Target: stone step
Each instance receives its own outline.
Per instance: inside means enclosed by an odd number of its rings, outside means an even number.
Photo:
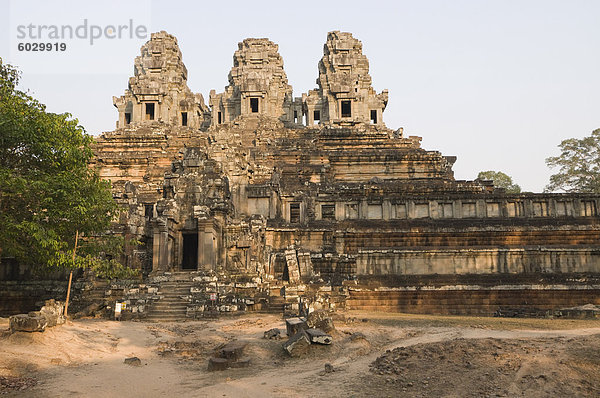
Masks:
[[[187,297],[185,297],[189,295],[162,295],[161,293],[160,297],[161,296],[160,300],[170,301],[179,300],[186,300],[187,302]]]
[[[161,318],[149,317],[148,317],[144,320],[152,322],[185,322],[187,319],[184,317]]]
[[[190,295],[192,293],[188,290],[179,292],[167,291],[159,291],[158,294],[159,296],[164,297],[178,297]]]
[[[152,312],[153,311],[148,312],[148,317],[152,317],[156,318],[163,317],[174,317],[185,318],[187,312],[185,310],[183,311],[172,311]]]
[[[188,307],[188,306],[187,302],[186,304],[177,304],[173,305],[167,304],[156,304],[151,307],[153,310],[158,311],[172,309],[179,309],[184,308],[184,309]]]
[[[160,316],[181,315],[186,316],[184,315],[188,312],[187,311],[186,309],[175,309],[171,310],[155,311],[149,310],[148,315],[156,316]]]

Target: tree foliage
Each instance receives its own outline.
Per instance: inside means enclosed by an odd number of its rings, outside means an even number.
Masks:
[[[550,177],[550,182],[546,187],[546,191],[554,191],[561,190],[567,192],[579,192],[600,193],[600,128],[593,131],[590,136],[579,139],[574,138],[563,140],[559,146],[561,153],[559,156],[550,157],[546,159],[546,164],[551,168],[559,168],[558,172]]]
[[[14,257],[21,263],[37,267],[49,267],[92,268],[105,277],[129,272],[116,261],[123,249],[123,240],[105,234],[119,210],[111,195],[109,183],[102,180],[88,165],[93,154],[90,146],[92,139],[71,115],[46,112],[45,106],[24,92],[17,90],[20,72],[11,66],[3,63],[0,58],[0,256],[5,257]],[[71,258],[77,230],[82,237],[75,262]]]
[[[484,180],[493,180],[494,186],[500,188],[504,188],[507,193],[520,193],[521,191],[520,186],[514,183],[511,177],[504,173],[499,171],[481,171],[478,175],[477,179]]]

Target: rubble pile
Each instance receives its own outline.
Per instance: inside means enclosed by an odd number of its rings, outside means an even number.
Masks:
[[[332,335],[325,333],[334,330],[333,320],[327,311],[316,311],[308,315],[308,319],[303,317],[295,317],[286,319],[286,329],[289,339],[282,345],[285,352],[292,357],[301,357],[308,353],[311,344],[324,345],[331,345],[333,341]]]
[[[44,306],[38,311],[33,311],[26,314],[18,314],[9,317],[9,328],[11,332],[44,332],[47,327],[52,327],[65,323],[65,317],[63,316],[64,308],[64,304],[53,299],[51,299],[46,301]]]

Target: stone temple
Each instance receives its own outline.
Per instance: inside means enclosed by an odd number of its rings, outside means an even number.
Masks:
[[[112,100],[119,113],[115,129],[96,138],[94,165],[102,177],[111,180],[115,199],[127,209],[113,231],[143,243],[127,250],[123,262],[142,271],[144,284],[110,290],[114,298],[127,299],[140,315],[160,303],[161,280],[187,297],[180,305],[183,315],[196,317],[210,307],[209,294],[219,294],[219,310],[296,309],[303,305],[371,310],[490,315],[502,307],[552,309],[589,303],[600,304],[600,221],[598,214],[599,196],[584,194],[508,194],[488,181],[456,181],[451,170],[456,158],[420,148],[421,139],[387,127],[383,121],[389,92],[375,93],[362,43],[349,33],[334,31],[327,35],[314,89],[295,98],[276,44],[266,38],[243,40],[235,51],[227,85],[222,92],[210,91],[207,105],[202,95],[191,92],[187,84],[188,73],[175,37],[165,32],[154,33],[134,61],[134,72],[123,95]]]

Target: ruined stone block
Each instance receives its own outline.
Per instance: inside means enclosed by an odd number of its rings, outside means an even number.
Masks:
[[[244,368],[249,367],[251,363],[251,359],[247,357],[243,357],[235,361],[233,361],[229,363],[229,367],[234,368]]]
[[[208,364],[208,371],[222,371],[228,369],[230,365],[230,361],[228,359],[224,358],[210,358]]]
[[[124,363],[125,364],[138,367],[142,365],[141,362],[141,360],[137,357],[128,357],[130,358],[125,358]]]
[[[222,358],[230,360],[237,360],[241,358],[246,347],[248,343],[239,341],[232,341],[227,343],[222,347],[216,351],[215,356],[219,358]]]
[[[333,321],[328,310],[318,310],[310,313],[307,318],[307,324],[309,328],[315,328],[320,329],[325,332],[329,332],[335,329]]]
[[[65,319],[63,315],[64,311],[64,303],[51,299],[46,301],[44,306],[39,311],[40,315],[46,318],[47,322],[47,327],[53,327],[65,323]]]
[[[307,353],[311,344],[307,335],[304,330],[300,330],[286,341],[283,345],[284,350],[292,357],[301,357]]]
[[[300,317],[293,317],[295,318],[290,318],[286,319],[286,331],[288,336],[292,336],[299,332],[300,330],[304,330],[308,328],[306,318]]]
[[[44,332],[47,326],[48,322],[45,316],[39,315],[21,314],[9,316],[9,328],[11,332],[23,331],[24,332]]]
[[[308,336],[311,343],[315,344],[328,345],[332,344],[332,336],[323,332],[322,330],[313,328],[310,328],[305,331]]]

